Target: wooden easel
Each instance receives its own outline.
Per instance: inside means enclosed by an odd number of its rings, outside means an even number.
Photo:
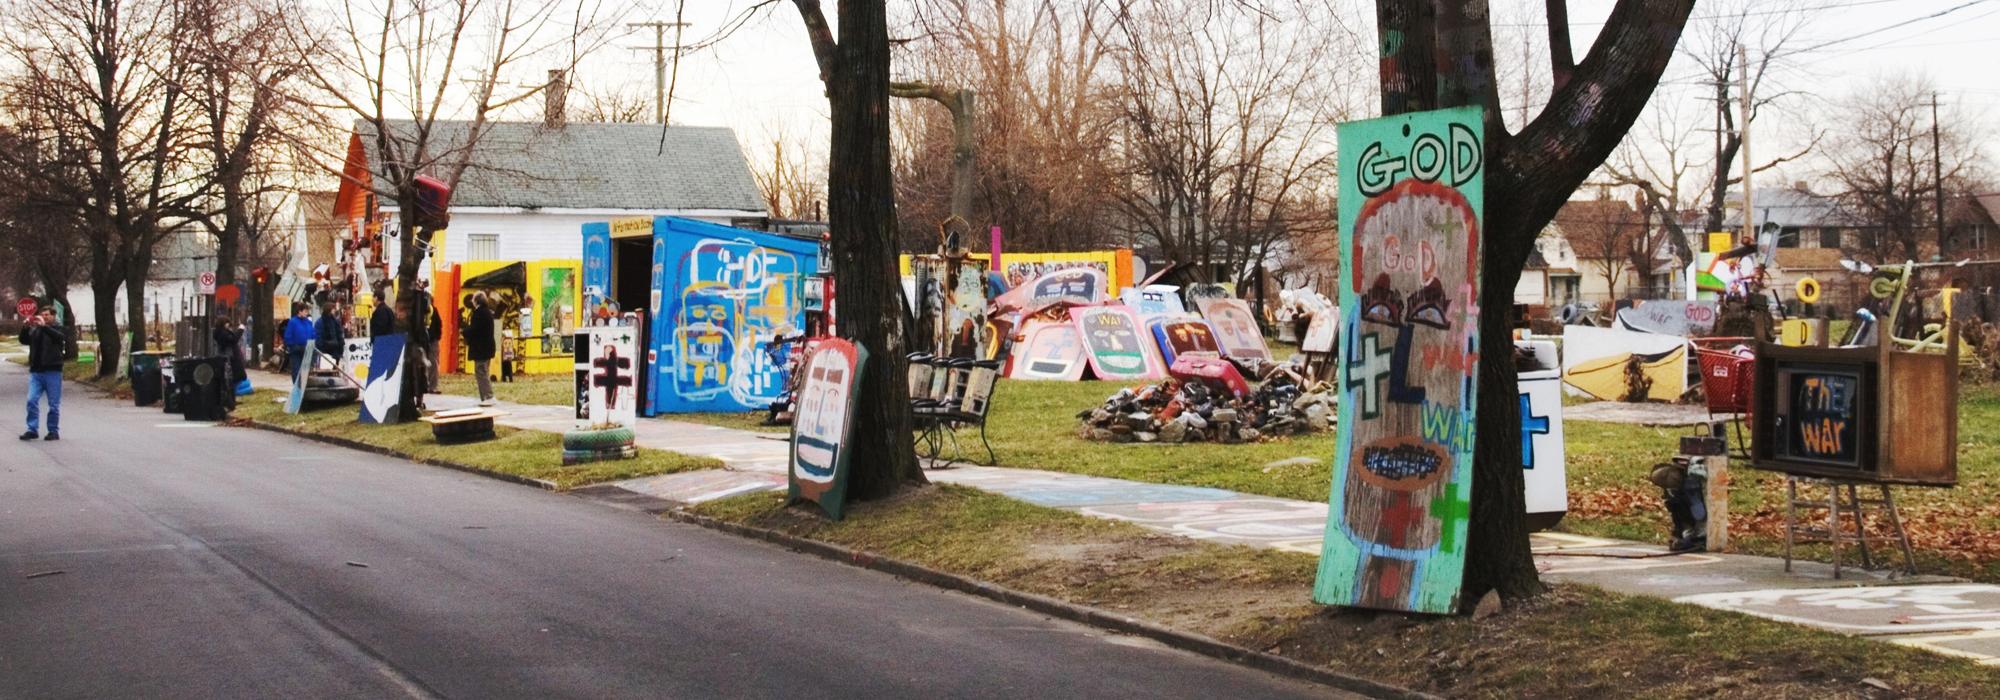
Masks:
[[[1794,476],[1786,476],[1787,503],[1784,554],[1786,571],[1791,572],[1794,542],[1828,542],[1833,550],[1834,578],[1840,579],[1842,566],[1842,545],[1851,543],[1858,548],[1863,569],[1875,569],[1870,543],[1895,542],[1900,549],[1904,560],[1902,570],[1912,575],[1917,573],[1910,543],[1899,516],[1890,487],[1886,484]],[[1867,530],[1865,510],[1871,505],[1878,510],[1878,517],[1886,515],[1893,535],[1870,535]],[[1798,486],[1802,482],[1810,486],[1823,486],[1828,490],[1825,499],[1800,499]],[[1802,508],[1808,510],[1825,509],[1825,520],[1801,522],[1799,512]],[[1867,499],[1858,498],[1858,486],[1879,489],[1880,497]],[[1852,530],[1847,529],[1847,516],[1851,516]]]

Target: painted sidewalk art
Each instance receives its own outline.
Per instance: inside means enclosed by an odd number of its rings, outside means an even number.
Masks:
[[[1341,206],[1339,308],[1342,314],[1337,371],[1340,394],[1329,516],[1313,599],[1324,604],[1446,614],[1456,609],[1465,566],[1476,389],[1480,237],[1483,221],[1483,110],[1475,107],[1417,113],[1339,125],[1340,199],[1358,206]]]
[[[1530,526],[1535,529],[1546,529],[1555,525],[1567,511],[1566,461],[1560,372],[1551,370],[1520,372],[1518,381],[1521,421],[1522,464],[1524,468],[1526,510]]]
[[[1209,322],[1225,355],[1232,358],[1267,360],[1271,358],[1253,312],[1244,300],[1232,298],[1198,298],[1197,304],[1202,316]]]
[[[1163,363],[1170,366],[1182,355],[1215,358],[1222,358],[1222,351],[1213,330],[1205,320],[1192,318],[1156,319],[1149,324],[1152,335],[1162,357]]]
[[[637,386],[639,374],[643,369],[638,357],[638,328],[623,326],[603,326],[583,329],[574,334],[573,346],[574,368],[574,404],[577,430],[613,427],[632,427],[636,425],[638,397]]]
[[[765,347],[780,336],[797,335],[804,326],[804,278],[817,269],[818,242],[670,217],[655,219],[655,275],[653,294],[667,296],[653,301],[656,313],[649,357],[655,379],[651,384],[652,406],[657,412],[746,411],[763,409],[783,391],[786,367],[772,360]]]
[[[1645,396],[1636,398],[1664,401],[1676,401],[1687,389],[1687,340],[1683,337],[1577,325],[1564,327],[1563,360],[1563,377],[1572,395],[1587,395],[1609,401],[1622,400],[1629,388],[1628,365],[1636,357],[1640,370],[1651,383]]]
[[[1707,335],[1713,328],[1718,316],[1716,302],[1676,300],[1656,300],[1619,310],[1616,316],[1617,326],[1623,330],[1687,337]]]
[[[1277,499],[1239,496],[1230,499],[1084,506],[1078,510],[1085,515],[1120,520],[1200,540],[1258,546],[1305,553],[1318,553],[1329,510],[1322,504]]]
[[[1126,306],[1131,307],[1140,318],[1148,321],[1162,317],[1180,317],[1188,315],[1179,294],[1179,287],[1171,285],[1149,285],[1142,288],[1127,287],[1120,291],[1120,299]]]
[[[1675,602],[1688,603],[1851,634],[1873,635],[1976,630],[2000,630],[2000,585],[1969,583],[1803,589],[1780,589],[1700,594],[1676,598]]]
[[[1086,351],[1081,335],[1074,324],[1039,320],[1028,322],[1023,332],[1023,340],[1016,350],[1009,375],[1013,379],[1040,379],[1074,381],[1081,378],[1086,366]]]
[[[867,358],[866,350],[845,339],[831,338],[822,340],[800,371],[806,373],[799,389],[799,402],[792,432],[788,477],[789,499],[815,501],[834,520],[842,519],[848,475],[849,446],[862,371]]]
[[[381,362],[370,362],[360,392],[360,422],[366,424],[393,424],[405,420],[398,410],[403,388],[404,363],[395,360],[402,357],[406,343],[406,334],[372,337],[371,354],[380,353],[385,359]]]
[[[1164,369],[1154,350],[1154,341],[1141,329],[1140,322],[1127,306],[1074,307],[1070,313],[1072,320],[1084,342],[1088,363],[1096,378],[1102,380],[1154,380],[1164,376]]]

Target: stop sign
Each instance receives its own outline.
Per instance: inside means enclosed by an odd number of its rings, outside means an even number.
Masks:
[[[17,312],[19,316],[26,317],[34,315],[38,308],[37,302],[31,298],[22,298],[17,303]]]

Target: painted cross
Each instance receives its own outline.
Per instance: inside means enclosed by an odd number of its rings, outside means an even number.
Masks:
[[[1393,351],[1381,349],[1378,334],[1371,332],[1362,337],[1361,342],[1351,344],[1347,378],[1344,388],[1351,391],[1359,389],[1361,399],[1360,407],[1364,418],[1373,419],[1380,415],[1382,407],[1382,394],[1379,388],[1381,382],[1390,376],[1394,363],[1391,357]]]
[[[1522,463],[1525,469],[1535,469],[1533,435],[1548,434],[1551,430],[1550,417],[1533,415],[1531,407],[1530,393],[1519,393],[1519,408],[1522,419],[1521,439],[1522,451]]]
[[[604,356],[594,359],[592,363],[597,372],[592,381],[594,386],[605,389],[605,406],[607,410],[616,408],[619,389],[633,385],[633,377],[625,372],[631,368],[631,358],[619,357],[615,346],[606,346]]]
[[[1444,492],[1430,502],[1430,514],[1441,521],[1441,534],[1440,547],[1441,551],[1451,552],[1459,550],[1457,522],[1469,518],[1469,498],[1458,483],[1450,483],[1445,486]]]
[[[1416,507],[1414,495],[1399,493],[1390,493],[1386,499],[1389,503],[1381,510],[1382,542],[1388,547],[1403,548],[1421,528],[1429,514],[1424,510]]]

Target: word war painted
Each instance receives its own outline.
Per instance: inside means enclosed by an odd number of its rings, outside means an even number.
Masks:
[[[393,424],[405,420],[398,410],[403,388],[404,364],[396,359],[402,356],[406,343],[405,333],[373,337],[370,350],[371,354],[380,353],[385,360],[381,362],[370,362],[362,385],[359,420],[365,424]]]
[[[798,390],[798,405],[792,433],[788,477],[788,494],[791,501],[808,500],[819,504],[832,519],[842,519],[848,478],[849,450],[861,373],[867,358],[866,349],[844,339],[830,338],[819,342],[800,368],[805,374]]]
[[[1139,321],[1127,306],[1078,307],[1071,310],[1072,320],[1085,343],[1087,359],[1094,374],[1101,380],[1149,380],[1161,378],[1165,372],[1154,350],[1154,343],[1142,329]]]
[[[1235,298],[1197,298],[1197,306],[1213,330],[1225,355],[1232,358],[1267,360],[1271,359],[1254,314],[1246,302]]]
[[[636,426],[638,397],[636,387],[641,366],[637,357],[637,329],[629,326],[602,326],[583,329],[574,334],[575,415],[578,429],[597,429],[615,427],[632,427]]]
[[[1340,393],[1330,506],[1313,600],[1326,604],[1426,613],[1450,613],[1457,609],[1466,557],[1476,390],[1480,233],[1483,223],[1483,111],[1478,108],[1458,108],[1342,124],[1338,129],[1341,201],[1359,204],[1341,207],[1337,382]]]

